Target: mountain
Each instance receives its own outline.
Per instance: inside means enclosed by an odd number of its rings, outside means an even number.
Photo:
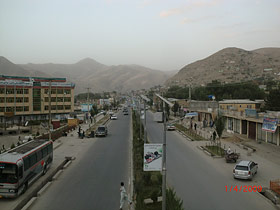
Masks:
[[[44,77],[49,76],[49,75],[42,72],[37,71],[33,71],[27,70],[13,63],[4,57],[2,56],[0,56],[0,73],[1,75],[18,76],[33,76],[35,77],[40,76]]]
[[[252,51],[248,51],[238,48],[225,48],[204,59],[200,60],[185,66],[175,75],[166,81],[166,86],[179,85],[187,85],[190,83],[193,85],[205,85],[212,82],[212,80],[217,80],[224,83],[241,82],[256,79],[262,81],[268,79],[280,80],[280,48],[265,48],[257,49]]]
[[[63,77],[67,78],[67,81],[74,82],[76,85],[75,90],[75,94],[85,92],[85,88],[90,87],[92,92],[112,91],[114,90],[118,91],[123,92],[130,90],[145,89],[152,87],[156,85],[162,85],[170,76],[175,74],[175,72],[164,72],[152,69],[137,65],[125,65],[109,66],[99,63],[93,59],[89,58],[86,58],[74,64],[54,64],[50,63],[46,64],[24,64],[18,65],[22,68],[29,71],[37,71],[46,72],[54,77]]]

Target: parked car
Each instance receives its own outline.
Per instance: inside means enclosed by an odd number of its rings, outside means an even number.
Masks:
[[[251,180],[256,173],[257,175],[258,164],[252,161],[249,161],[243,160],[236,164],[233,170],[233,177],[239,179],[247,179]]]
[[[170,131],[176,130],[176,127],[172,124],[168,124],[167,126],[167,130]]]
[[[125,110],[124,115],[128,115],[128,111],[126,111]]]
[[[112,120],[117,120],[117,116],[115,115],[113,115],[109,118]]]
[[[106,137],[108,133],[107,127],[103,125],[101,126],[99,126],[96,131],[95,134],[95,136],[105,136]]]

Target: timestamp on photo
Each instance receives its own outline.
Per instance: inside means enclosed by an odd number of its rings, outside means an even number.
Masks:
[[[248,185],[250,186],[245,185],[241,186],[243,185],[239,186],[231,186],[233,185],[229,186],[225,185],[226,191],[227,192],[233,192],[231,191],[240,192],[261,192],[262,190],[262,186],[258,186],[254,185],[255,186]]]

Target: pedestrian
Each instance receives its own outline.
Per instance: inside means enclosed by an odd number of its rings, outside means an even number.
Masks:
[[[121,184],[120,191],[120,197],[121,195],[120,202],[120,210],[122,210],[125,202],[126,200],[131,206],[132,202],[130,199],[129,199],[125,189],[124,184],[123,182],[119,183]]]
[[[85,135],[85,131],[83,129],[83,135],[82,133],[84,139]]]
[[[194,127],[194,128],[196,132],[197,125],[195,122]]]
[[[21,142],[21,136],[19,136],[18,139],[19,142]]]

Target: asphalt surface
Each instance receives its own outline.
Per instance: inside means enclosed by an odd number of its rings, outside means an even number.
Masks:
[[[169,186],[174,188],[178,196],[182,199],[185,210],[234,210],[238,209],[255,210],[265,210],[276,209],[271,203],[258,193],[254,192],[238,192],[234,191],[230,192],[226,192],[226,186],[230,187],[241,186],[254,186],[255,182],[236,180],[234,180],[232,174],[232,169],[226,171],[220,164],[227,164],[223,161],[214,159],[208,156],[191,143],[194,143],[187,140],[175,131],[167,131],[167,182]],[[147,131],[149,139],[153,143],[162,143],[163,139],[163,123],[153,122],[152,112],[147,112]]]
[[[111,121],[108,126],[108,136],[94,139],[92,140],[96,142],[84,151],[84,155],[76,159],[47,190],[35,203],[31,209],[34,210],[86,210],[99,210],[106,209],[110,210],[119,209],[119,204],[120,194],[119,190],[121,181],[124,181],[127,189],[128,189],[129,169],[129,152],[130,128],[130,115],[125,116],[121,113],[118,116],[118,120]]]

